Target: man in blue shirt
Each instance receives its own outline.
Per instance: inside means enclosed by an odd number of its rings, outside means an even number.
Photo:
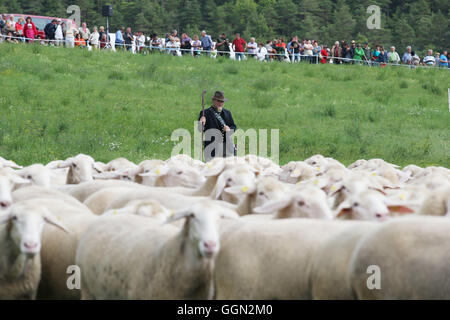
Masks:
[[[447,51],[443,51],[443,52],[440,57],[439,63],[440,67],[448,67],[448,64]]]
[[[121,29],[117,30],[116,35],[115,45],[117,49],[123,49],[124,38],[123,37],[124,27],[120,27],[120,28]]]
[[[207,35],[205,30],[204,29],[201,33],[201,40],[203,51],[207,51],[205,55],[210,56],[210,51],[212,50],[212,46],[213,44],[210,35]]]

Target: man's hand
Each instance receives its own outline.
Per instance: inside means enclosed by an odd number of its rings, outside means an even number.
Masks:
[[[230,129],[226,124],[223,129],[224,129],[225,133],[226,132],[230,131]]]
[[[204,126],[206,122],[206,119],[203,115],[200,119],[200,123],[201,121]]]

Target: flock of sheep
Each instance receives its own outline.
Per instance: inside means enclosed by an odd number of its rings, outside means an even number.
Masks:
[[[400,168],[381,159],[359,160],[347,167],[334,159],[316,155],[302,161],[292,161],[280,167],[268,159],[252,155],[214,159],[206,164],[180,154],[165,160],[146,160],[137,165],[122,157],[106,163],[98,162],[88,155],[81,154],[67,159],[24,167],[0,157],[0,299],[329,299],[450,299],[450,170],[443,167],[420,167],[413,165]],[[69,267],[79,267],[81,290],[68,287]],[[371,270],[378,270],[378,286],[370,286]]]

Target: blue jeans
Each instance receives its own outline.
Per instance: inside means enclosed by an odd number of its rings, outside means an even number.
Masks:
[[[241,52],[235,52],[235,60],[243,60],[244,58],[244,54]]]
[[[207,51],[209,52],[204,52],[205,55],[210,56],[211,52],[209,51],[211,51],[211,47],[203,47],[203,51]]]

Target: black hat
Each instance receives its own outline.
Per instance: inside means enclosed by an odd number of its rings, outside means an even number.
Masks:
[[[213,94],[215,95],[211,98],[214,100],[220,101],[224,102],[227,101],[227,100],[224,95],[223,91],[217,91]]]

